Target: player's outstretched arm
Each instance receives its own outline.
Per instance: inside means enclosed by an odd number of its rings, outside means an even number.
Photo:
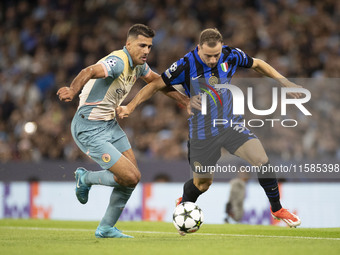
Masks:
[[[190,101],[189,97],[188,97],[184,94],[179,92],[171,86],[165,86],[164,88],[160,89],[160,92],[174,100],[179,104],[187,108]],[[150,83],[154,80],[160,77],[160,75],[152,71],[150,75],[142,79],[146,82],[149,83]]]
[[[179,104],[187,108],[189,103],[190,103],[190,98],[185,95],[181,93],[176,90],[171,86],[166,86],[166,87],[160,90],[160,92],[174,100]]]
[[[282,87],[296,88],[300,88],[302,87],[298,85],[292,82],[291,82],[270,65],[261,59],[253,58],[254,62],[251,68],[257,72],[261,74],[274,79],[280,83]],[[301,97],[301,93],[290,93],[290,94],[293,98],[297,98]]]
[[[68,102],[72,101],[74,97],[83,87],[90,79],[101,78],[105,78],[107,75],[104,68],[101,64],[95,64],[83,69],[74,79],[71,84],[70,87],[63,87],[58,90],[57,95],[58,95],[60,100],[63,101]]]
[[[153,80],[153,81],[142,88],[128,105],[124,106],[121,106],[117,107],[116,111],[119,118],[123,119],[124,117],[128,117],[134,110],[138,105],[147,100],[159,90],[160,90],[166,87],[166,85],[161,77],[159,77]]]

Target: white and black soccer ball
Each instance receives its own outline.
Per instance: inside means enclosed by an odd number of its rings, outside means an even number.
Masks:
[[[173,223],[177,230],[182,231],[186,233],[193,233],[197,231],[198,231],[202,224],[204,219],[203,213],[200,207],[194,203],[192,202],[183,202],[176,207],[173,214]]]

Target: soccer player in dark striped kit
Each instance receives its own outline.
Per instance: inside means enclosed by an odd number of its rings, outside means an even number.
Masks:
[[[182,85],[185,94],[190,98],[200,97],[204,93],[212,95],[206,98],[206,114],[202,114],[199,103],[195,103],[196,107],[192,108],[191,116],[188,121],[189,127],[188,157],[193,173],[193,178],[184,184],[183,195],[177,203],[188,201],[195,202],[200,195],[208,190],[213,181],[213,174],[199,172],[209,166],[214,166],[221,156],[221,148],[223,147],[231,153],[245,160],[254,166],[258,166],[258,179],[269,200],[273,217],[284,221],[291,227],[295,227],[301,224],[300,219],[281,206],[277,179],[274,172],[260,170],[268,170],[270,165],[267,155],[259,139],[248,128],[241,124],[243,116],[233,114],[233,98],[230,90],[214,87],[218,84],[229,84],[238,67],[250,68],[261,74],[274,79],[283,87],[298,88],[301,87],[291,82],[279,73],[265,61],[251,57],[238,48],[233,48],[223,44],[222,34],[216,29],[209,28],[202,31],[199,38],[199,43],[196,48],[174,63],[157,79],[153,81],[143,88],[127,106],[122,106],[117,109],[120,118],[127,117],[138,105],[152,96],[157,91],[167,86]],[[213,119],[224,119],[229,120],[223,125],[213,125]],[[300,97],[300,93],[291,93],[292,97],[296,98]],[[240,123],[235,125],[230,123]]]

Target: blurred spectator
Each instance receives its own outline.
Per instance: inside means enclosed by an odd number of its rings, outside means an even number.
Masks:
[[[225,211],[227,215],[226,219],[225,217],[225,222],[229,224],[230,218],[237,222],[241,222],[244,212],[244,202],[246,195],[246,186],[248,181],[250,177],[249,173],[241,172],[238,175],[238,177],[233,179],[229,181],[230,187],[229,196]]]
[[[169,182],[171,181],[171,177],[168,174],[164,173],[160,173],[156,175],[155,175],[153,179],[153,182]]]
[[[169,0],[164,1],[82,0],[68,1],[58,0],[18,1],[2,1],[0,19],[0,161],[17,160],[64,159],[72,160],[84,158],[70,138],[69,125],[78,103],[73,102],[73,108],[58,102],[55,93],[59,87],[68,84],[83,67],[92,64],[112,50],[124,46],[127,29],[134,23],[144,23],[157,30],[148,64],[160,73],[172,63],[195,45],[200,30],[209,27],[217,27],[224,35],[226,44],[242,48],[250,55],[264,59],[287,77],[314,78],[320,82],[316,84],[303,83],[312,93],[312,99],[307,106],[314,116],[307,119],[297,114],[289,117],[300,120],[297,128],[284,128],[279,125],[275,128],[266,127],[253,129],[261,139],[268,154],[288,159],[340,157],[340,112],[339,81],[333,85],[321,79],[340,77],[340,2],[335,0],[315,1],[311,0],[241,1],[189,1]],[[120,121],[129,138],[138,157],[153,157],[171,159],[186,159],[187,113],[161,94],[156,96],[137,109],[129,119]],[[271,89],[265,88],[258,92],[266,105],[271,103]],[[28,135],[23,128],[27,122],[36,122],[37,131]],[[258,77],[255,72],[245,71],[238,76]],[[132,93],[127,100],[132,99]]]

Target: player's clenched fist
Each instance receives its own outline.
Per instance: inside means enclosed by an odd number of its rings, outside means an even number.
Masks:
[[[72,88],[68,87],[63,87],[58,90],[57,95],[58,95],[60,100],[63,101],[68,102],[72,101],[76,93],[75,92]]]
[[[131,112],[131,110],[126,106],[120,106],[116,108],[116,114],[120,117],[118,118],[123,119],[124,117],[128,117]]]

